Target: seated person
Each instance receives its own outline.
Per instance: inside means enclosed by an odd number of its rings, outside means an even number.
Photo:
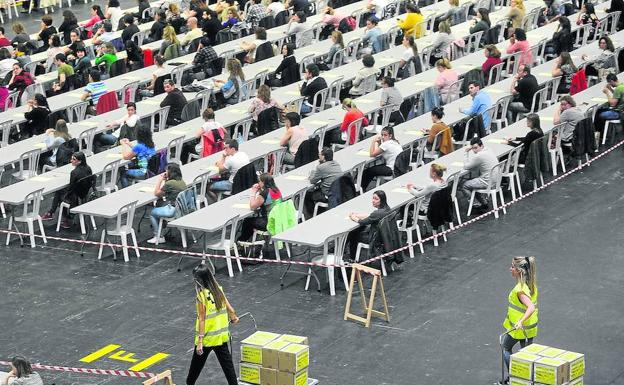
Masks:
[[[443,178],[444,171],[446,171],[446,167],[440,164],[432,163],[430,169],[429,175],[432,180],[433,181],[424,186],[417,186],[413,183],[407,183],[406,187],[409,192],[417,198],[423,198],[418,215],[426,215],[428,210],[429,202],[432,194],[435,192],[447,187],[447,183]]]
[[[268,42],[266,29],[262,27],[258,27],[255,31],[255,39],[252,41],[242,41],[240,45],[243,50],[247,51],[244,61],[248,63],[254,63],[256,56],[256,51],[259,46],[267,42]],[[272,52],[272,45],[271,50]]]
[[[269,75],[269,82],[272,87],[279,87],[291,84],[300,80],[299,66],[294,55],[295,46],[291,43],[287,43],[282,46],[282,51],[283,59],[278,67],[276,68],[274,73]]]
[[[57,67],[57,71],[58,75],[57,82],[52,85],[52,90],[51,95],[58,94],[67,90],[66,81],[68,77],[74,74],[74,70],[72,66],[66,63],[67,60],[65,54],[60,53],[55,56],[54,62]]]
[[[532,142],[539,138],[543,137],[544,134],[540,126],[540,120],[539,115],[535,114],[529,114],[526,118],[527,127],[531,129],[524,137],[508,138],[507,143],[515,147],[520,145],[524,145],[519,155],[519,164],[525,164],[525,161],[530,149]]]
[[[216,94],[217,100],[220,106],[237,104],[238,102],[240,93],[243,92],[242,87],[245,78],[241,63],[238,59],[232,58],[227,61],[226,69],[229,73],[227,83],[217,78],[214,82],[215,86],[220,87],[221,92]]]
[[[384,164],[381,164],[366,168],[363,173],[361,186],[362,191],[366,191],[368,186],[376,176],[393,176],[394,164],[397,156],[401,153],[403,149],[399,142],[395,139],[393,127],[387,126],[382,129],[381,134],[375,136],[374,140],[370,143],[369,153],[370,157],[374,158],[380,156],[384,159]]]
[[[27,101],[26,111],[23,113],[26,120],[24,130],[27,136],[30,137],[41,134],[47,129],[48,121],[48,116],[51,112],[46,98],[43,94],[35,94],[33,99]]]
[[[289,165],[294,165],[295,157],[301,143],[309,137],[304,127],[299,124],[301,120],[300,115],[295,112],[288,112],[285,117],[285,125],[286,129],[280,141],[280,146],[287,146],[288,148],[283,158],[283,163]]]
[[[212,182],[208,189],[212,192],[224,192],[231,191],[235,175],[238,170],[249,163],[249,158],[246,153],[239,151],[239,144],[237,140],[232,139],[226,142],[221,158],[215,164],[217,167],[221,177],[221,179]]]
[[[351,89],[349,90],[349,94],[353,96],[360,96],[365,94],[363,88],[364,86],[363,81],[370,76],[378,76],[380,72],[375,66],[375,60],[373,56],[369,54],[362,56],[362,63],[364,67],[358,70],[358,72],[353,80]]]
[[[576,124],[581,120],[585,118],[584,112],[577,107],[576,102],[570,95],[565,95],[560,98],[560,104],[559,108],[555,109],[555,113],[553,119],[553,123],[556,125],[561,123],[565,123],[560,134],[563,148],[565,152],[569,151],[573,137]]]
[[[139,95],[142,97],[149,97],[154,96],[154,89],[156,84],[156,80],[160,77],[165,75],[168,73],[166,68],[164,67],[166,60],[163,55],[156,55],[154,58],[154,63],[156,67],[152,74],[152,78],[150,84],[144,89],[139,89]]]
[[[254,230],[267,231],[268,217],[269,213],[273,206],[273,203],[281,200],[282,196],[280,191],[276,185],[273,178],[270,174],[264,173],[259,176],[258,183],[253,185],[249,202],[250,209],[256,211],[257,215],[247,217],[243,220],[239,237],[237,238],[237,242],[248,241],[252,238]]]
[[[105,82],[101,81],[101,73],[97,69],[93,69],[89,71],[89,82],[85,88],[81,100],[85,101],[90,99],[90,104],[87,110],[87,114],[95,116],[97,115],[96,110],[97,103],[100,97],[108,92],[108,90]]]
[[[349,98],[345,98],[342,102],[342,108],[347,111],[344,116],[339,130],[335,129],[328,132],[329,136],[328,140],[332,143],[344,144],[349,137],[349,145],[353,144],[360,139],[356,137],[357,133],[355,129],[353,129],[349,132],[347,132],[351,123],[359,119],[364,118],[361,127],[365,127],[368,126],[369,122],[363,112],[358,108],[353,99]]]
[[[319,154],[319,162],[315,170],[312,171],[309,176],[309,181],[315,187],[306,192],[304,204],[305,214],[305,218],[311,218],[314,211],[314,207],[317,202],[327,202],[327,198],[329,195],[331,186],[334,181],[343,174],[340,165],[332,159],[334,154],[331,148],[325,146]]]
[[[390,122],[397,124],[403,122],[404,120],[400,112],[400,106],[403,102],[403,98],[399,90],[394,87],[395,83],[395,79],[387,76],[382,79],[382,92],[380,104],[381,107],[392,106],[391,111]]]
[[[44,142],[46,150],[40,157],[40,166],[46,165],[56,167],[57,165],[57,161],[56,157],[58,148],[65,143],[71,140],[66,121],[60,118],[56,123],[54,128],[50,128],[46,130],[46,134],[44,138]],[[68,161],[66,157],[64,161]],[[49,154],[49,156],[45,156]]]
[[[166,242],[164,236],[158,237],[158,228],[160,218],[171,218],[175,216],[175,210],[176,199],[179,193],[185,190],[187,186],[182,177],[182,172],[180,166],[176,163],[168,163],[165,172],[159,175],[157,179],[154,194],[158,198],[165,197],[165,205],[153,208],[150,214],[150,221],[154,237],[146,241],[150,244],[158,244]]]
[[[490,175],[492,168],[498,164],[498,160],[495,154],[490,150],[485,148],[480,138],[475,137],[470,140],[470,146],[465,146],[465,154],[464,169],[478,174],[475,178],[470,175],[463,177],[460,181],[460,187],[465,199],[469,201],[472,191],[487,188],[488,184],[490,178],[496,178],[496,175]],[[488,202],[488,198],[478,193],[474,195],[478,202],[473,204],[473,209],[483,209],[487,208]],[[472,157],[469,154],[471,150],[474,154]]]
[[[139,117],[136,113],[136,104],[130,101],[126,106],[127,114],[121,118],[110,123],[105,127],[113,129],[113,132],[97,134],[94,138],[95,152],[99,152],[103,147],[115,145],[120,139],[127,139],[133,142],[137,137],[137,130],[139,125]]]
[[[130,140],[126,138],[120,140],[119,142],[121,146],[122,156],[124,160],[129,160],[133,161],[127,170],[125,168],[121,168],[120,175],[120,183],[123,189],[129,185],[128,177],[136,179],[144,178],[146,176],[149,159],[156,154],[154,143],[152,137],[152,130],[148,127],[141,126],[137,131],[137,137],[136,144],[131,145]]]
[[[442,121],[444,114],[444,107],[434,107],[431,112],[431,116],[433,125],[430,129],[425,132],[428,134],[427,143],[427,148],[430,150],[439,151],[441,155],[446,155],[454,151],[454,146],[452,140],[452,131],[450,127]],[[433,149],[433,143],[437,134],[448,130],[448,135],[442,134],[438,141],[436,149]]]
[[[307,97],[301,107],[301,114],[306,115],[312,112],[312,107],[314,103],[314,97],[318,91],[322,90],[328,87],[325,79],[319,76],[320,70],[316,64],[310,64],[306,66],[305,79],[300,89],[301,96]],[[317,103],[321,102],[320,97]],[[315,107],[321,107],[319,104]]]
[[[182,111],[187,104],[187,100],[182,91],[177,88],[174,82],[170,79],[165,79],[163,84],[166,95],[160,104],[161,108],[168,106],[170,107],[166,123],[168,127],[174,126],[182,122]]]
[[[56,191],[50,209],[41,218],[45,221],[54,219],[54,214],[62,202],[70,203],[70,209],[80,204],[87,196],[93,184],[92,175],[92,170],[87,164],[86,158],[83,152],[75,152],[71,158],[71,163],[74,168],[70,174],[70,181],[68,187],[61,190]],[[67,229],[72,227],[69,210],[66,210],[63,214],[63,218],[60,226]]]

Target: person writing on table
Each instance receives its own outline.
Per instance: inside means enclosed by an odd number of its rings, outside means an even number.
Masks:
[[[538,295],[538,290],[536,282],[536,266],[535,257],[513,257],[510,270],[512,277],[516,280],[516,284],[510,292],[508,296],[508,302],[507,315],[503,323],[503,326],[507,332],[504,337],[502,344],[504,359],[508,372],[509,370],[509,364],[513,346],[519,342],[522,348],[533,343],[533,339],[537,336],[538,330],[538,311],[537,307]]]
[[[440,164],[432,163],[430,169],[429,175],[432,180],[433,181],[422,187],[418,187],[413,183],[408,183],[406,187],[408,191],[417,198],[423,198],[418,215],[425,215],[427,214],[429,202],[432,194],[435,192],[447,187],[447,182],[443,179],[443,175],[446,170],[445,166]]]
[[[239,385],[231,354],[228,347],[228,342],[230,338],[229,322],[236,324],[240,321],[234,309],[226,298],[222,288],[218,283],[211,272],[208,264],[200,264],[193,271],[194,282],[196,295],[195,299],[197,315],[195,326],[196,335],[194,341],[195,347],[186,381],[186,385],[195,385],[196,382],[211,351],[215,353],[227,380],[228,385]]]
[[[121,186],[125,188],[129,185],[128,176],[135,178],[143,178],[146,174],[149,160],[156,152],[154,143],[152,137],[152,130],[148,127],[141,126],[137,131],[137,143],[132,146],[129,139],[126,138],[119,140],[121,147],[123,160],[133,160],[133,168],[126,170],[123,167],[120,177]]]
[[[519,164],[524,164],[530,148],[531,143],[537,139],[541,138],[544,134],[541,128],[539,115],[535,114],[529,114],[526,119],[527,127],[531,129],[524,137],[508,138],[507,143],[515,147],[522,145],[524,145],[519,155]]]
[[[373,166],[365,169],[362,176],[362,183],[361,185],[362,191],[366,191],[367,187],[374,178],[378,176],[393,176],[394,163],[397,156],[402,151],[402,147],[395,137],[393,128],[389,126],[383,128],[380,134],[376,136],[370,144],[369,153],[370,157],[375,157],[380,156],[384,159],[384,164]]]
[[[166,204],[162,206],[153,208],[150,214],[150,220],[154,236],[146,242],[150,244],[157,244],[166,242],[164,237],[158,237],[159,218],[171,218],[175,216],[175,205],[178,194],[186,189],[186,184],[182,178],[182,172],[179,165],[174,163],[167,164],[165,172],[160,175],[155,185],[154,195],[159,198],[164,197],[166,200]]]

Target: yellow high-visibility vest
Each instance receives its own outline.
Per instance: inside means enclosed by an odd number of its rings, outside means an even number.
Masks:
[[[225,304],[222,309],[217,309],[211,294],[207,289],[203,289],[198,295],[196,304],[197,310],[197,314],[199,314],[199,303],[203,304],[206,309],[204,328],[200,333],[199,328],[199,318],[196,319],[195,330],[196,330],[195,345],[199,345],[199,338],[197,334],[204,334],[202,346],[219,346],[229,341],[230,334],[229,331],[229,320]]]
[[[521,292],[528,296],[536,307],[536,308],[532,315],[523,323],[524,329],[511,331],[509,335],[514,338],[520,340],[537,337],[538,327],[538,311],[537,307],[538,291],[536,287],[535,293],[531,296],[529,288],[526,284],[518,284],[510,291],[508,298],[508,303],[507,316],[503,323],[503,327],[507,330],[512,330],[514,326],[522,317],[525,313],[527,308],[518,298],[518,293]]]

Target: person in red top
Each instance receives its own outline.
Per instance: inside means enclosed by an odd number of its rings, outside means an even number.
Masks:
[[[489,78],[489,73],[492,66],[502,63],[501,57],[501,53],[495,45],[486,45],[484,48],[484,52],[486,60],[482,65],[482,70],[487,81]]]
[[[4,27],[0,26],[0,47],[4,47],[11,46],[11,41],[5,37],[5,31]]]
[[[331,133],[330,142],[333,143],[343,144],[346,142],[347,136],[349,136],[349,145],[356,143],[356,130],[352,129],[348,135],[347,131],[350,124],[359,119],[363,118],[362,127],[368,126],[369,122],[362,111],[358,109],[353,99],[345,98],[342,102],[342,108],[347,111],[340,126],[340,131],[334,129]]]

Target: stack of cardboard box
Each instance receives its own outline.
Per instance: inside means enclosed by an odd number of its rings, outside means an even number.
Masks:
[[[241,342],[240,380],[247,383],[262,385],[306,385],[308,381],[309,349],[307,337],[258,331]]]
[[[510,365],[510,385],[584,385],[583,376],[585,372],[585,359],[583,354],[559,349],[537,344],[532,344],[527,346],[511,356]]]

